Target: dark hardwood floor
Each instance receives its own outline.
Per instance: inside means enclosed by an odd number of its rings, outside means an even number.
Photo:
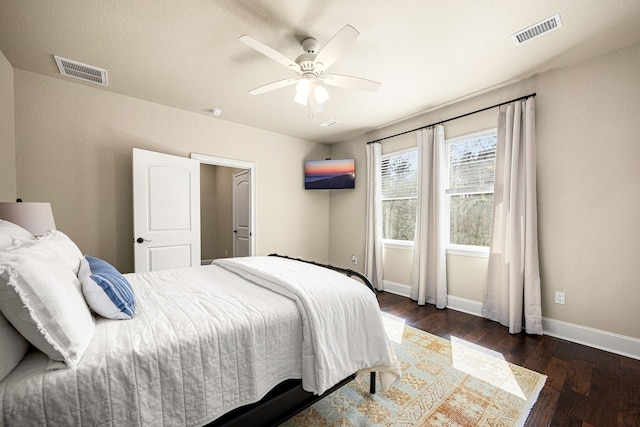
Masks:
[[[526,423],[525,427],[552,426],[606,427],[621,426],[640,426],[640,361],[582,345],[547,336],[534,336],[525,334],[511,335],[506,328],[493,321],[448,309],[440,310],[431,305],[419,306],[410,299],[385,292],[378,292],[378,298],[382,311],[404,318],[408,325],[448,339],[454,336],[499,352],[510,362],[547,375],[547,381]]]

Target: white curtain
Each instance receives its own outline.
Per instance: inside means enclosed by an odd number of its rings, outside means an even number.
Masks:
[[[510,333],[521,333],[524,320],[525,332],[532,334],[542,334],[541,299],[537,231],[536,167],[535,120],[535,101],[533,97],[523,101],[519,101],[500,108],[498,120],[494,198],[490,250],[487,281],[482,310],[482,316],[498,322],[508,327]]]
[[[376,289],[383,290],[383,271],[382,248],[382,200],[381,177],[381,143],[370,143],[366,145],[367,169],[366,225],[365,248],[365,256],[364,263],[365,275],[369,278]]]
[[[434,304],[438,308],[445,308],[447,304],[446,259],[446,243],[447,235],[445,217],[444,188],[445,184],[444,171],[444,128],[440,125],[417,131],[418,157],[418,183],[416,225],[410,299],[417,301],[420,306],[426,303]]]

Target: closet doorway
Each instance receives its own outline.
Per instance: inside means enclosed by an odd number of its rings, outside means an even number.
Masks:
[[[255,171],[256,167],[255,163],[200,154],[192,153],[191,158],[200,161],[201,213],[201,256],[203,264],[209,264],[213,259],[237,256],[255,256],[255,250]]]

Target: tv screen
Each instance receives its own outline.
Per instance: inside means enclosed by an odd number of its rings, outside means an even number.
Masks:
[[[315,160],[308,160],[304,162],[305,189],[351,189],[355,188],[355,159],[337,159]]]

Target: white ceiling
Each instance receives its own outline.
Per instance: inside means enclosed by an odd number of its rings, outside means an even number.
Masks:
[[[0,49],[14,67],[209,116],[214,120],[226,120],[318,142],[332,143],[457,100],[608,52],[640,41],[640,0],[417,0],[395,1],[363,0],[4,0],[0,1]],[[310,35],[324,44],[347,23],[360,31],[360,36],[328,71],[332,73],[354,75],[383,83],[376,94],[328,86],[331,97],[322,112],[309,119],[307,109],[293,102],[294,85],[254,97],[246,92],[264,84],[294,76],[293,72],[248,47],[237,38],[245,33],[293,59],[303,52],[299,42]],[[53,54],[106,69],[110,85],[106,88],[58,74]],[[514,33],[559,13],[564,27],[517,47],[509,37]],[[331,118],[340,123],[327,129],[319,124]],[[208,112],[214,107],[223,110],[218,118]]]

